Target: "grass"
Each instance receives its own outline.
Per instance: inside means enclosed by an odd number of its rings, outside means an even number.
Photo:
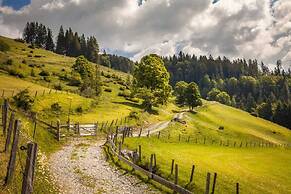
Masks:
[[[161,140],[155,134],[149,138],[127,138],[124,146],[134,151],[140,144],[142,147],[142,153],[144,165],[148,164],[150,154],[155,153],[157,156],[157,161],[159,169],[158,173],[162,174],[163,177],[170,177],[171,160],[174,159],[179,166],[179,183],[184,186],[188,184],[192,165],[196,166],[194,181],[195,184],[190,184],[188,188],[196,193],[204,193],[206,177],[207,172],[217,172],[218,176],[217,185],[216,189],[217,193],[235,193],[235,182],[239,182],[241,186],[241,193],[287,193],[291,191],[291,184],[288,177],[291,175],[291,167],[289,163],[291,159],[291,150],[284,148],[271,148],[247,147],[240,148],[236,147],[214,146],[208,142],[194,145],[193,138],[201,139],[205,137],[212,140],[232,141],[267,142],[275,144],[291,144],[291,134],[290,130],[268,121],[252,116],[248,113],[240,110],[217,103],[205,101],[203,106],[196,109],[194,113],[186,113],[184,119],[187,124],[182,124],[178,122],[173,123],[161,132]],[[193,137],[190,143],[185,142],[187,136]],[[177,140],[179,135],[184,139],[180,142]],[[171,135],[170,140],[166,139],[168,133]],[[219,130],[220,125],[224,127],[224,130]]]

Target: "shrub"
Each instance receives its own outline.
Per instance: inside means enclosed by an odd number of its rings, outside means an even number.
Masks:
[[[56,85],[54,85],[54,89],[59,90],[63,90],[63,87],[61,83],[60,83]]]
[[[24,58],[22,61],[23,64],[27,64],[26,60]]]
[[[10,46],[6,43],[4,41],[0,40],[0,51],[5,52],[9,51],[10,50]]]
[[[73,86],[80,86],[82,82],[82,80],[80,74],[76,73],[75,73],[69,78],[69,82],[68,85]]]
[[[31,57],[33,56],[29,54],[26,56]]]
[[[128,100],[135,103],[139,103],[139,99],[137,98],[125,98]]]
[[[33,99],[29,96],[29,92],[28,89],[24,89],[26,90],[23,90],[16,94],[13,98],[14,102],[17,107],[27,111],[27,110],[31,110],[32,105],[33,101]]]
[[[32,68],[33,68],[37,65],[33,64],[29,64],[28,66]]]
[[[14,38],[14,41],[22,43],[26,43],[25,42],[24,40],[20,38],[16,38],[15,40]]]
[[[83,113],[83,109],[82,106],[78,106],[76,109],[76,112],[79,113]]]
[[[50,73],[48,71],[44,70],[43,70],[38,74],[41,76],[45,76],[43,77],[50,76]]]
[[[134,111],[131,111],[129,115],[129,118],[138,119],[139,119],[139,115],[138,112]]]
[[[131,94],[129,90],[124,90],[126,91],[120,92],[119,91],[118,96],[129,97],[130,97]]]
[[[28,48],[33,49],[35,49],[35,46],[33,45],[29,45]]]
[[[32,54],[33,52],[31,49],[30,53]]]
[[[43,56],[39,55],[36,55],[33,57],[37,58],[41,58]]]
[[[18,71],[19,70],[13,69],[8,69],[8,74],[14,76],[16,76],[20,78],[24,78],[25,76],[23,73]]]
[[[35,73],[33,67],[31,70],[30,76],[35,77]]]
[[[27,50],[23,48],[23,49],[20,50],[25,51]]]
[[[110,88],[105,88],[104,91],[107,92],[112,92],[112,89]]]
[[[58,104],[60,103],[55,103],[51,105],[51,110],[55,112],[61,112],[62,107]]]
[[[6,61],[6,65],[13,65],[13,59],[9,59]]]
[[[122,86],[119,88],[121,91],[124,91],[126,88]]]
[[[51,82],[51,79],[47,76],[43,78],[46,82]]]

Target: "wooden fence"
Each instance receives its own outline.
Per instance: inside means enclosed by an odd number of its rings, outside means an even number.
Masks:
[[[8,114],[9,110],[9,105],[7,100],[4,100],[4,103],[2,107],[2,122],[3,136],[5,137],[4,154],[7,155],[9,154],[9,159],[7,164],[7,168],[6,175],[4,181],[4,186],[8,186],[12,184],[16,168],[16,159],[20,156],[19,151],[27,149],[27,157],[26,161],[25,170],[22,172],[23,176],[22,183],[22,187],[21,194],[29,194],[33,193],[33,187],[34,173],[36,164],[37,154],[37,143],[32,142],[28,143],[26,147],[24,146],[19,146],[19,139],[22,133],[21,130],[21,120],[15,118],[15,112],[11,110],[10,119]],[[18,185],[13,185],[16,187]],[[18,152],[18,157],[17,155]]]
[[[256,147],[265,148],[290,148],[291,145],[287,143],[276,144],[268,141],[246,141],[226,140],[221,140],[204,137],[200,137],[187,135],[181,135],[173,136],[169,133],[168,132],[164,132],[158,131],[160,132],[151,133],[148,131],[146,136],[144,137],[150,137],[160,139],[166,141],[177,142],[192,143],[204,145],[211,145],[222,146],[231,147],[242,148],[247,147],[252,148]],[[141,133],[142,129],[140,129],[139,134],[137,137],[141,137]]]

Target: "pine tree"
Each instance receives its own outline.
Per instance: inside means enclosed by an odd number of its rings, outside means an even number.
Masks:
[[[53,41],[51,29],[48,28],[47,31],[46,44],[45,49],[47,50],[54,51],[54,48],[55,46]]]
[[[65,37],[63,28],[61,25],[57,39],[56,52],[56,53],[61,54],[65,54]]]
[[[72,43],[72,56],[76,57],[80,55],[81,53],[81,47],[78,34],[79,33],[75,32]]]
[[[88,58],[87,51],[87,44],[86,39],[83,33],[82,36],[80,38],[80,43],[81,51],[80,51],[82,55],[83,55],[87,58]]]
[[[88,38],[87,43],[88,55],[88,59],[92,62],[93,62],[97,63],[98,61],[99,46],[95,37],[94,36],[90,36],[92,37]]]
[[[39,47],[44,48],[46,43],[47,33],[46,27],[42,24],[40,24],[36,29],[36,37],[35,44]]]

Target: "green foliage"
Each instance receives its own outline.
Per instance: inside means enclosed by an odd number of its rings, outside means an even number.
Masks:
[[[171,88],[169,84],[169,80],[170,76],[165,67],[161,58],[154,54],[149,54],[151,55],[144,56],[141,60],[136,66],[133,74],[134,78],[133,85],[133,93],[137,95],[144,100],[143,105],[146,110],[151,110],[153,105],[154,106],[161,104],[165,104],[167,102],[171,92]]]
[[[183,105],[185,102],[186,96],[185,96],[188,85],[189,84],[183,81],[180,81],[176,83],[174,90],[174,92],[176,96],[176,103],[179,104]]]
[[[14,102],[17,107],[22,109],[26,111],[32,110],[31,109],[33,103],[33,99],[30,97],[28,89],[24,89],[26,90],[23,90],[16,94],[13,98]]]
[[[9,59],[6,61],[6,65],[13,65],[14,61],[13,63],[13,59]]]
[[[202,104],[202,102],[199,89],[196,83],[192,82],[190,83],[189,83],[185,91],[185,101],[188,106],[193,110],[193,108],[197,106],[201,106]]]
[[[123,91],[118,93],[118,96],[126,97],[127,98],[131,96],[131,92],[129,90],[125,90]]]
[[[6,43],[4,41],[0,40],[0,51],[2,52],[6,52],[10,50],[10,46]]]
[[[94,68],[92,64],[90,64],[88,60],[83,56],[79,56],[76,60],[75,64],[72,66],[73,72],[75,72],[79,73],[82,79],[89,77],[92,77],[94,72]]]
[[[42,70],[39,74],[39,75],[44,77],[49,76],[50,76],[50,72],[45,70]]]
[[[61,112],[62,108],[60,104],[56,102],[57,103],[53,103],[51,106],[51,110],[58,113]]]
[[[105,88],[104,91],[107,92],[112,92],[112,89],[110,88]]]
[[[264,103],[262,103],[259,105],[258,105],[256,109],[259,116],[262,118],[269,120],[271,120],[273,113],[272,109],[272,105],[269,101],[269,103],[262,102]]]
[[[219,102],[223,104],[229,105],[233,104],[231,103],[236,101],[232,100],[228,93],[224,91],[220,91],[219,89],[215,88],[213,88],[207,95],[207,99],[210,100]]]

